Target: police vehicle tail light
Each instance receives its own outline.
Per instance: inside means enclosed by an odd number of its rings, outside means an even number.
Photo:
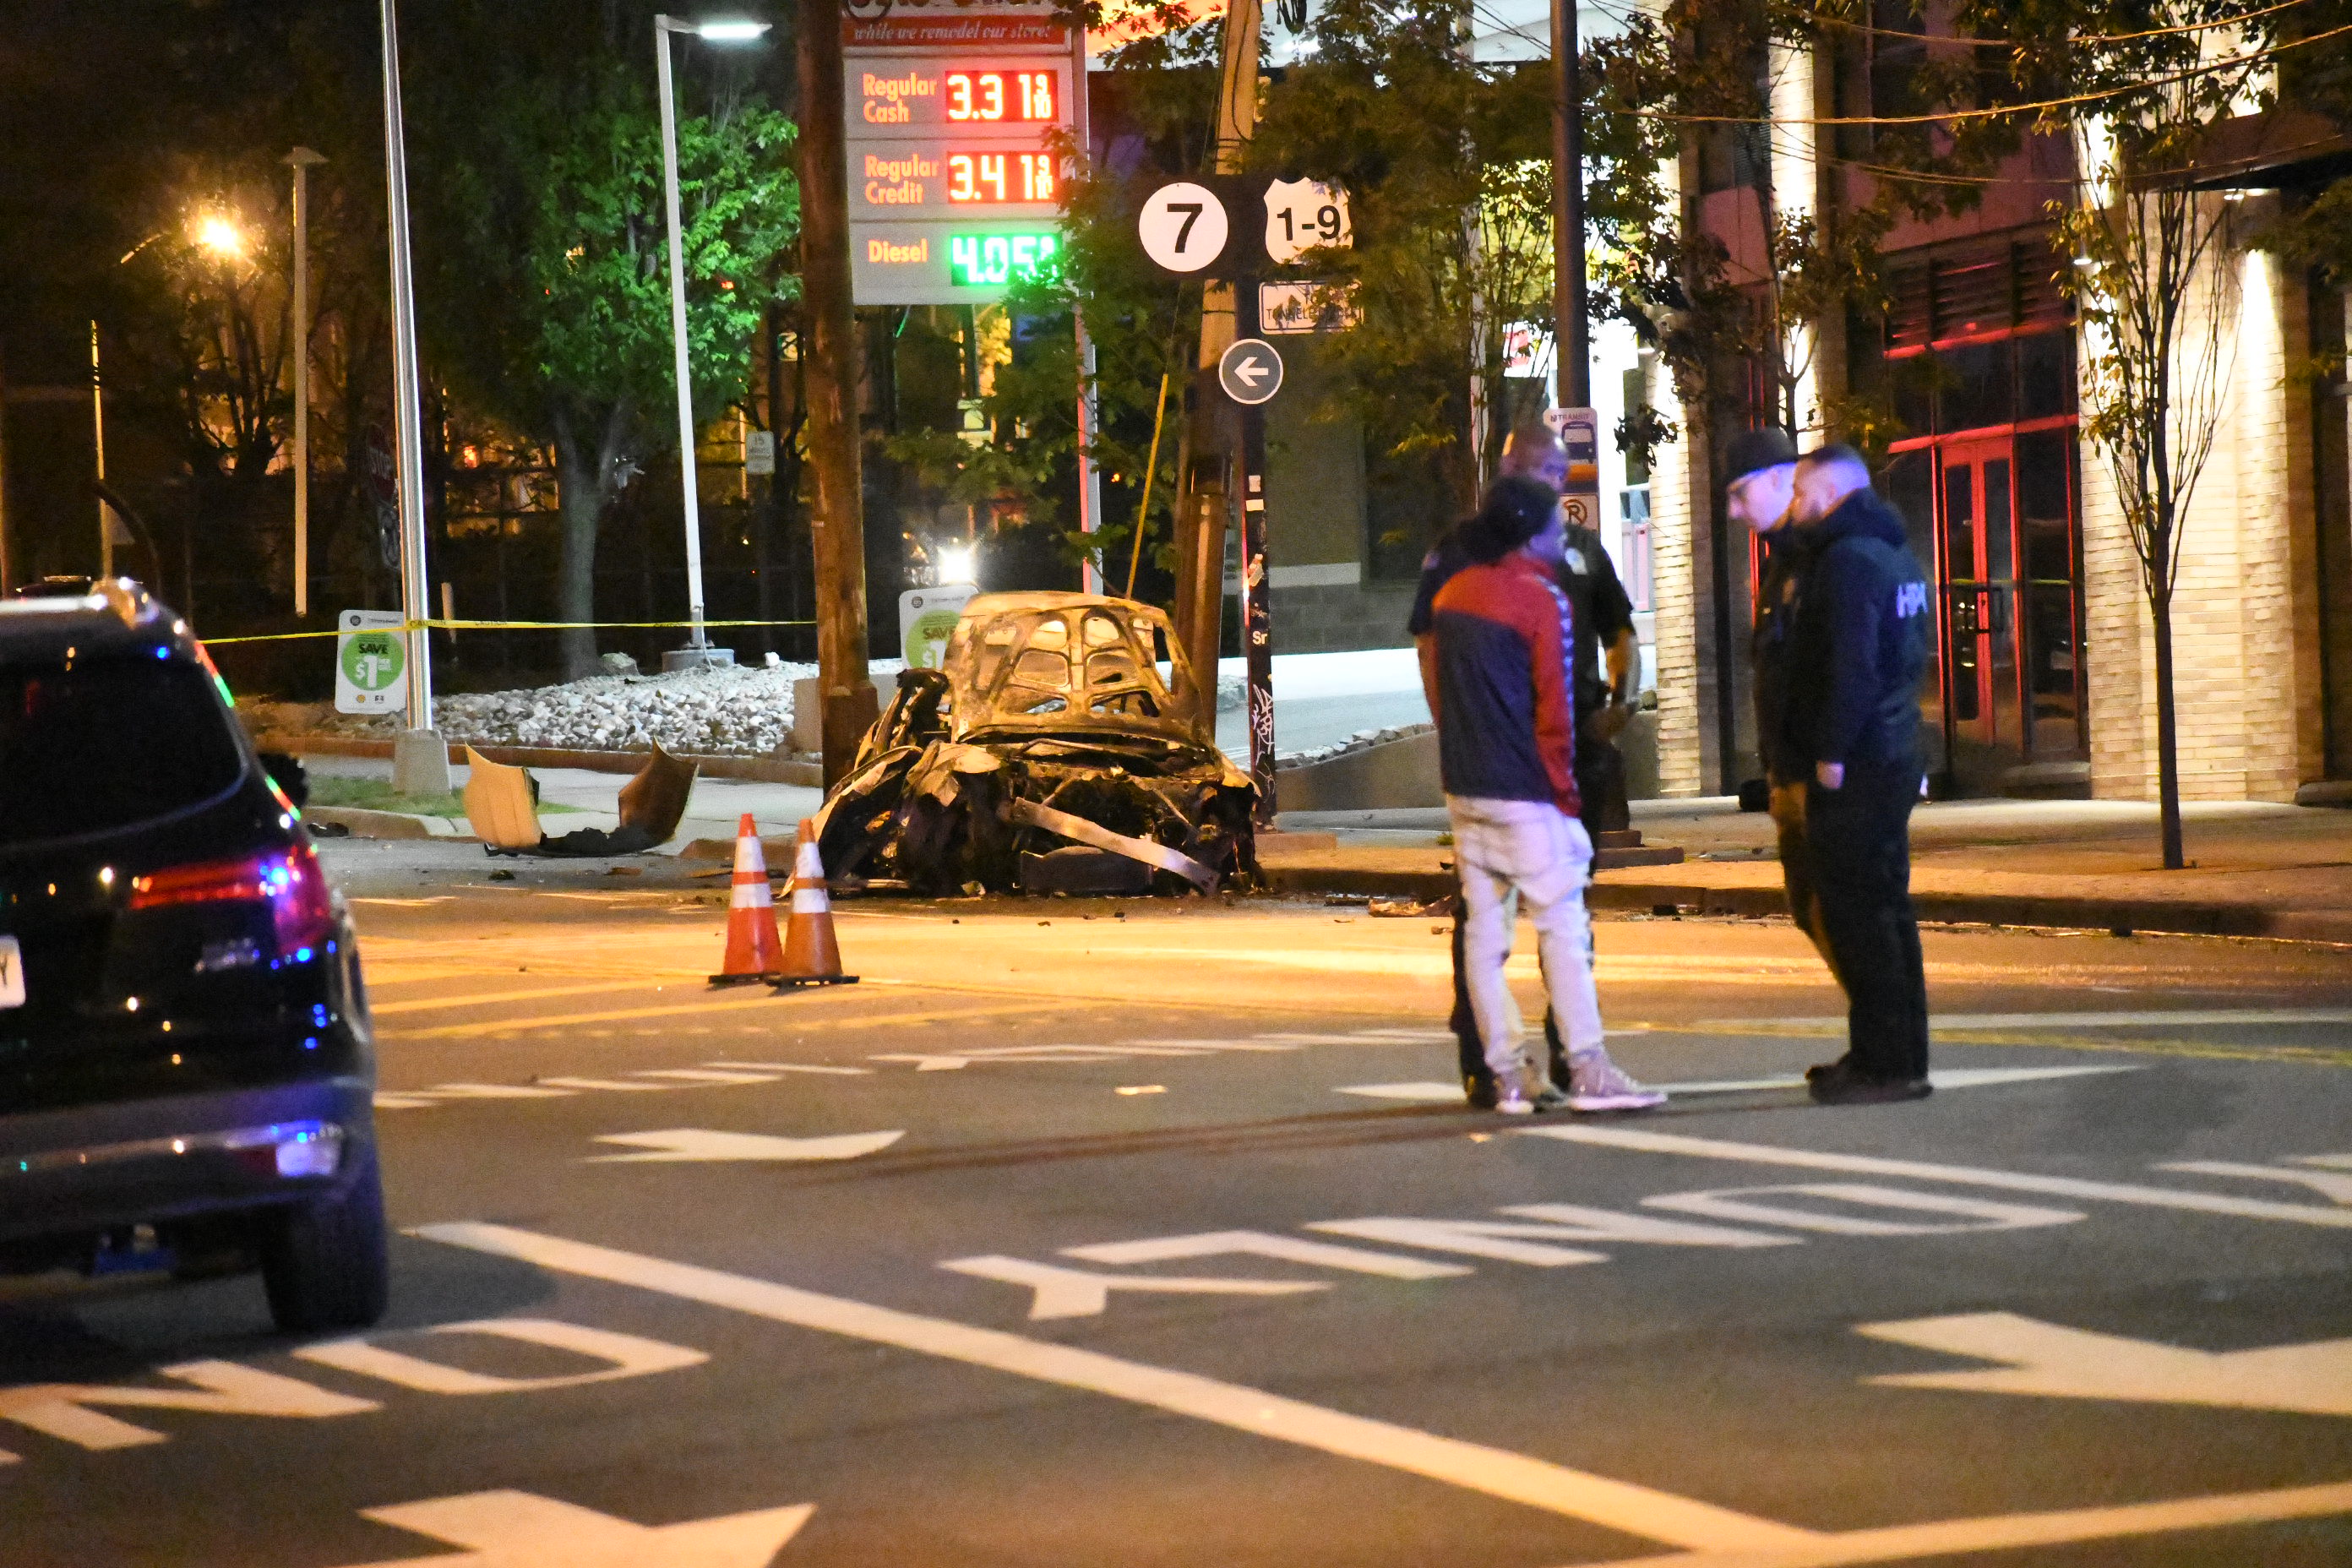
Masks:
[[[257,1172],[289,1178],[331,1176],[339,1170],[345,1134],[342,1128],[333,1123],[308,1121],[247,1130],[226,1136],[226,1146]]]
[[[309,963],[325,944],[332,925],[331,897],[313,850],[299,843],[287,850],[251,858],[195,863],[160,870],[132,879],[129,906],[131,911],[224,902],[267,902],[270,907],[280,959]]]

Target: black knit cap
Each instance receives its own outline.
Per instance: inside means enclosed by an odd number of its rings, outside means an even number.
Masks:
[[[1727,445],[1725,480],[1727,486],[1750,474],[1772,467],[1795,464],[1800,457],[1794,442],[1786,432],[1775,426],[1741,432]]]
[[[1489,564],[1522,546],[1548,528],[1559,503],[1556,491],[1541,481],[1520,476],[1506,476],[1495,481],[1478,512],[1461,527],[1461,541],[1474,559]]]

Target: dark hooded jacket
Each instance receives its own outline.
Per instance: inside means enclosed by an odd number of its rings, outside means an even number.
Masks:
[[[1918,742],[1918,689],[1927,665],[1931,628],[1929,588],[1908,543],[1902,517],[1873,490],[1855,491],[1810,531],[1788,652],[1782,754],[1806,774],[1820,762],[1843,764],[1901,762],[1916,757]]]
[[[1762,759],[1768,778],[1775,785],[1802,780],[1811,767],[1791,738],[1787,720],[1798,594],[1812,554],[1811,531],[1785,523],[1763,538],[1762,571],[1757,592],[1753,639],[1753,693]]]

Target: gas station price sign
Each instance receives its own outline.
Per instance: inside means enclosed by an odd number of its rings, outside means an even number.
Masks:
[[[1051,273],[1061,261],[1060,205],[1068,174],[1055,138],[1084,120],[1084,41],[1049,0],[900,0],[877,16],[844,19],[845,144],[848,153],[853,297],[859,305],[992,304],[1023,277]]]
[[[973,215],[1045,218],[1057,216],[1061,181],[1060,159],[1042,150],[924,139],[868,144],[856,153],[852,168],[852,216],[855,220],[898,220],[967,217]]]
[[[953,55],[855,60],[850,68],[850,134],[856,138],[1001,130],[1031,138],[1036,131],[1069,123],[1069,64],[1065,58],[970,60]]]

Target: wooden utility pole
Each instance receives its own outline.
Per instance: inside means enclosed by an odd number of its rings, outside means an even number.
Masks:
[[[847,773],[857,743],[878,712],[867,669],[867,619],[857,402],[859,370],[853,309],[845,140],[845,76],[841,0],[809,0],[802,6],[796,45],[801,92],[802,263],[806,336],[803,344],[807,447],[814,478],[815,509],[812,521],[824,779],[828,787]]]
[[[1204,693],[1204,721],[1213,725],[1217,665],[1222,641],[1223,563],[1230,508],[1228,477],[1240,433],[1230,405],[1216,386],[1215,368],[1236,333],[1236,284],[1213,280],[1205,283],[1195,384],[1189,396],[1185,437],[1191,454],[1180,477],[1176,626]],[[1239,173],[1245,146],[1254,134],[1257,103],[1262,0],[1230,0],[1223,21],[1215,168],[1220,174]]]
[[[1581,158],[1581,108],[1578,65],[1578,0],[1550,0],[1552,58],[1554,191],[1553,195],[1557,385],[1561,405],[1572,407],[1591,406],[1590,349],[1586,306],[1585,222]]]

